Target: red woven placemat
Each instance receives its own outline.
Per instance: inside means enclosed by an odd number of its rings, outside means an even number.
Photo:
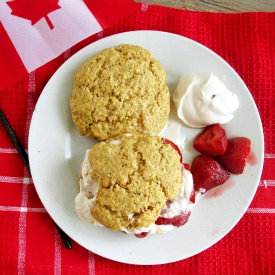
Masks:
[[[254,274],[275,274],[275,236],[275,175],[274,171],[275,163],[275,116],[274,112],[275,100],[274,76],[275,52],[275,13],[257,13],[229,14],[193,12],[142,4],[129,7],[129,14],[125,13],[121,19],[101,33],[83,41],[43,67],[26,76],[15,84],[0,92],[0,105],[10,120],[19,137],[26,147],[30,120],[36,102],[46,82],[60,65],[71,55],[85,45],[102,37],[125,31],[145,29],[160,30],[179,34],[195,40],[210,48],[224,58],[241,76],[251,92],[259,110],[264,128],[265,144],[265,160],[263,172],[255,198],[244,216],[231,232],[214,246],[195,256],[175,263],[153,266],[136,266],[114,262],[95,255],[73,242],[73,250],[66,250],[63,245],[52,221],[44,209],[35,191],[34,186],[2,126],[0,124],[0,185],[2,192],[0,199],[0,274],[7,274],[61,274],[165,274]],[[98,17],[103,15],[98,11]]]

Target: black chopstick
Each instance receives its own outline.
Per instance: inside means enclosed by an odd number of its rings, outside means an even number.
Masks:
[[[4,126],[4,127],[12,141],[13,145],[15,146],[17,151],[24,163],[26,168],[28,171],[31,176],[31,174],[28,156],[23,147],[21,143],[16,135],[7,118],[1,108],[0,109],[0,119],[2,122]],[[64,244],[67,249],[71,249],[72,247],[71,241],[64,231],[56,224],[55,224],[57,229]]]
[[[15,133],[6,117],[1,108],[0,109],[0,118],[7,132],[11,139],[13,144],[16,148],[25,165],[25,166],[29,173],[30,173],[30,169],[28,156],[24,149]]]

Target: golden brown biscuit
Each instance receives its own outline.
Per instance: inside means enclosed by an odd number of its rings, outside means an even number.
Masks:
[[[109,48],[102,51],[90,59],[79,68],[74,77],[73,84],[73,90],[70,99],[72,118],[80,134],[101,140],[105,140],[121,133],[159,133],[162,129],[167,121],[170,109],[170,100],[169,91],[166,83],[166,74],[160,62],[153,58],[150,52],[140,47],[126,44],[122,44],[114,48]]]
[[[95,203],[90,212],[98,222],[113,230],[127,229],[132,230],[150,226],[158,217],[162,209],[166,207],[166,201],[174,198],[178,195],[180,186],[182,181],[182,174],[179,154],[168,144],[163,144],[162,138],[158,136],[140,135],[134,135],[130,136],[125,136],[120,140],[96,143],[90,151],[88,158],[91,169],[90,175],[92,181],[96,180],[99,184]]]

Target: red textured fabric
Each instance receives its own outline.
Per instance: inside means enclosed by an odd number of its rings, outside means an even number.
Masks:
[[[274,84],[275,66],[275,24],[275,13],[253,13],[233,14],[194,12],[156,6],[134,5],[130,2],[129,12],[123,11],[120,18],[117,14],[111,21],[105,20],[106,26],[104,31],[85,40],[46,65],[28,75],[24,76],[21,80],[5,89],[0,90],[0,105],[9,119],[19,138],[27,148],[28,131],[32,113],[36,102],[45,84],[58,67],[71,55],[84,46],[102,37],[125,31],[145,29],[161,30],[179,34],[198,41],[222,56],[241,76],[249,88],[260,112],[264,130],[265,142],[265,157],[264,168],[256,195],[244,216],[228,235],[209,249],[188,259],[166,265],[146,266],[129,265],[115,262],[95,255],[73,242],[73,250],[64,248],[53,222],[43,207],[35,191],[33,183],[0,123],[0,186],[1,190],[0,203],[0,274],[85,274],[195,274],[275,274],[275,175],[274,171],[275,165],[275,88]],[[90,9],[96,8],[98,17],[104,22],[104,5],[100,7],[100,1],[90,1]],[[118,5],[128,1],[115,1]],[[5,78],[1,77],[1,81],[5,83]],[[108,17],[113,16],[109,12]]]
[[[93,14],[97,19],[100,24],[104,29],[107,28],[115,23],[117,23],[119,19],[135,10],[140,4],[135,3],[134,1],[130,1],[112,0],[113,1],[105,0],[101,0],[99,5],[98,0],[84,0],[85,3],[92,12]]]
[[[0,60],[6,60],[6,57],[9,56],[9,63],[5,62],[0,62],[0,69],[2,73],[0,80],[0,89],[6,88],[11,83],[12,83],[21,77],[26,74],[26,70],[17,53],[10,39],[4,29],[0,21],[0,31],[1,43],[2,45],[6,45],[6,47],[1,46],[0,56]],[[13,66],[14,63],[16,63],[16,67]]]

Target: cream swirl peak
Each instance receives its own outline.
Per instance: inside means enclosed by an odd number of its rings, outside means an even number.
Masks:
[[[233,113],[239,106],[239,101],[236,94],[230,91],[221,80],[217,76],[210,72],[211,73],[187,74],[182,76],[173,95],[173,101],[176,107],[178,116],[187,126],[195,128],[201,128],[216,123],[225,124],[234,118]]]

